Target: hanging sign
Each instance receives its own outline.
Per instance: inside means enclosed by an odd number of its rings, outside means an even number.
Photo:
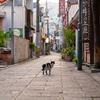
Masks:
[[[59,14],[65,14],[65,0],[59,0]]]
[[[0,0],[0,5],[5,4],[3,3],[7,3],[8,0]]]
[[[78,4],[78,0],[68,0],[68,5],[74,5]]]
[[[83,0],[82,5],[82,38],[87,38],[88,36],[88,1],[87,0]]]

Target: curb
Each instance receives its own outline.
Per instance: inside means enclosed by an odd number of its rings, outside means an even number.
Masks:
[[[15,64],[9,65],[5,65],[5,67],[3,67],[4,65],[0,67],[0,69],[2,69],[3,70],[9,68],[22,64],[33,60],[38,59],[39,58],[34,57],[36,58],[32,57],[34,58],[30,58],[26,60]],[[0,71],[1,71],[1,70],[0,70]]]

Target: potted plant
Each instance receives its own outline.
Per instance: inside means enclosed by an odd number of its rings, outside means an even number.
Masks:
[[[66,48],[65,51],[65,58],[66,62],[68,60],[67,51],[68,53],[68,48]]]
[[[47,44],[46,53],[46,55],[49,55],[50,51],[49,48],[50,50],[49,45],[50,44]]]
[[[6,34],[3,30],[2,31],[0,27],[0,60],[4,59],[3,58],[2,53],[1,55],[2,51],[3,53],[2,48],[5,47],[5,43],[6,43],[9,37],[9,33],[11,32],[6,32]]]
[[[0,27],[0,47],[4,47],[4,46],[7,41],[9,37],[9,33],[11,32],[6,32],[6,34],[3,30],[2,31]]]
[[[36,55],[39,59],[40,50],[38,47],[36,51]]]
[[[63,48],[61,51],[61,57],[63,60]]]
[[[63,28],[64,36],[64,41],[67,46],[68,47],[72,47],[75,42],[75,35],[73,31],[69,28],[65,29],[67,28]]]
[[[74,47],[68,47],[67,50],[67,54],[66,52],[68,59],[68,61],[72,61],[72,59],[74,55],[74,50],[75,52]]]
[[[76,66],[77,64],[78,58],[75,57],[72,61],[75,62]]]
[[[35,44],[32,42],[30,42],[30,49],[31,49],[35,48]]]
[[[31,51],[30,56],[32,59],[32,52],[35,47],[35,44],[32,42],[29,43],[30,47],[30,53]]]
[[[65,59],[65,49],[62,49],[61,54],[62,59],[66,60]]]

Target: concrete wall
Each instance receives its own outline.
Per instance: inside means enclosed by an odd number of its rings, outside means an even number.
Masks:
[[[23,61],[29,58],[29,40],[21,38],[17,36],[14,36],[14,62],[17,63],[21,61]]]

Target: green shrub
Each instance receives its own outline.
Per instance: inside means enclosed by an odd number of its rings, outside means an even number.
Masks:
[[[36,51],[36,54],[40,54],[40,50],[39,47]]]
[[[66,55],[69,56],[73,57],[74,56],[74,52],[75,52],[74,46],[72,47],[67,47],[67,50]]]
[[[77,64],[78,58],[73,58],[75,59],[71,60]]]
[[[50,54],[48,53],[50,52],[46,52],[46,55]]]
[[[35,48],[35,43],[31,42],[33,43],[30,42],[29,46],[30,44],[30,49],[33,49],[34,52]]]
[[[7,41],[9,37],[9,33],[11,32],[7,32],[5,33],[4,31],[0,29],[0,47],[3,47]]]
[[[64,36],[64,41],[68,47],[69,46],[72,47],[75,42],[75,35],[73,31],[69,28],[65,29],[66,28],[63,28]]]
[[[65,49],[64,47],[61,51],[61,57],[65,58],[65,52],[66,54]]]

